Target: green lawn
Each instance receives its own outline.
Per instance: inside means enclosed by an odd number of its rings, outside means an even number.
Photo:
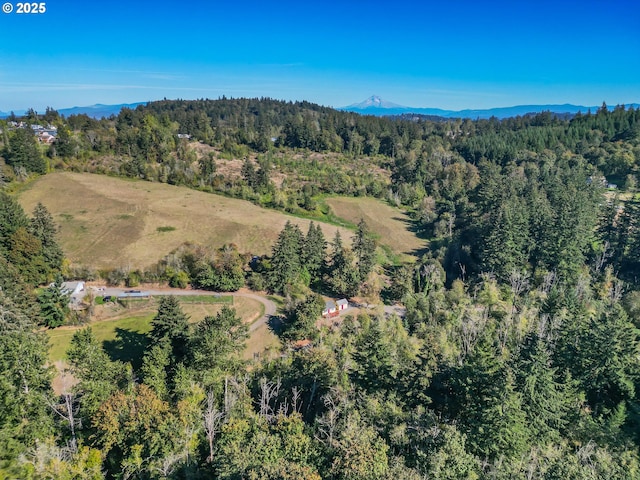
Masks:
[[[155,315],[154,311],[122,319],[97,322],[90,325],[94,334],[98,340],[102,342],[103,346],[112,359],[132,362],[134,367],[139,367],[144,349],[147,344],[147,334],[151,329],[151,321]],[[50,339],[50,347],[49,356],[52,361],[66,360],[66,351],[69,347],[72,336],[79,328],[63,328],[46,331]]]
[[[151,322],[157,312],[156,299],[144,299],[131,302],[140,304],[141,308],[128,314],[121,309],[117,317],[94,322],[89,325],[97,339],[101,342],[105,350],[113,360],[121,360],[125,362],[131,362],[134,368],[138,368],[141,364],[142,357],[145,348],[148,343],[147,334],[151,329]],[[214,315],[225,305],[232,305],[240,317],[246,322],[252,321],[264,314],[264,306],[258,301],[247,298],[236,298],[230,295],[225,295],[217,297],[210,295],[180,297],[180,302],[190,322],[197,322],[202,320],[205,316]],[[47,331],[50,341],[49,359],[53,362],[60,361],[66,361],[66,353],[74,333],[85,326],[81,327],[63,327]]]

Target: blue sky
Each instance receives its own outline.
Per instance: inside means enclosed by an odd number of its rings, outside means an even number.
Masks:
[[[295,2],[245,1],[142,1],[86,2],[63,0],[46,1],[46,14],[15,14],[17,2],[11,0],[15,12],[0,15],[0,111],[70,107],[95,104],[128,103],[166,98],[265,97],[290,100],[307,100],[329,106],[343,106],[360,101],[373,94],[402,105],[451,109],[500,107],[521,104],[571,103],[585,105],[640,103],[640,3],[636,0],[580,1],[547,0],[406,2],[303,0]]]

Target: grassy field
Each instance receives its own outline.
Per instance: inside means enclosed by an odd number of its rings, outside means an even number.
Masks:
[[[393,252],[403,254],[407,256],[413,256],[425,249],[427,245],[427,241],[419,238],[411,231],[412,223],[411,219],[401,211],[373,198],[330,197],[325,200],[336,215],[356,225],[363,217],[374,234],[378,235],[380,244],[388,246]]]
[[[93,322],[90,325],[96,338],[101,342],[112,359],[131,362],[135,367],[139,367],[143,351],[147,344],[147,334],[151,329],[151,321],[157,312],[157,304],[150,302],[139,308],[128,310],[121,307],[117,309],[110,305],[112,317]],[[74,332],[86,326],[78,327],[63,327],[47,331],[50,341],[50,348],[49,357],[52,362],[57,362],[65,360],[65,355]],[[250,298],[236,297],[232,305],[242,320],[250,324],[264,314],[264,306],[259,302]],[[191,299],[181,304],[184,312],[190,317],[190,322],[199,322],[206,316],[215,315],[225,304],[215,304],[208,302],[196,303]],[[262,351],[266,346],[264,341],[272,341],[260,333],[251,343],[253,351]]]
[[[36,180],[19,194],[19,201],[29,214],[38,202],[42,202],[49,210],[60,227],[60,241],[65,253],[72,263],[97,268],[113,268],[118,267],[143,268],[153,264],[185,241],[218,247],[225,243],[236,243],[240,251],[261,254],[268,253],[287,220],[297,223],[305,233],[310,221],[261,208],[249,202],[164,184],[129,180],[100,175],[65,172],[45,175]],[[326,237],[333,238],[337,227],[319,222]],[[350,238],[352,233],[341,228],[343,238]]]

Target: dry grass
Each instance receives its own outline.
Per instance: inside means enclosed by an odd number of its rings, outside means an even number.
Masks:
[[[355,224],[363,217],[372,231],[379,236],[379,242],[390,247],[395,252],[407,255],[413,255],[427,247],[427,242],[419,238],[409,230],[411,226],[411,219],[401,211],[373,198],[330,197],[326,199],[326,203],[331,207],[335,215]]]
[[[287,220],[297,223],[306,233],[309,221],[258,207],[249,202],[164,184],[128,180],[100,175],[65,172],[49,174],[38,179],[18,197],[26,212],[31,212],[38,201],[42,202],[49,210],[60,227],[60,241],[67,257],[75,264],[98,268],[130,267],[143,268],[152,264],[186,241],[218,247],[225,243],[235,243],[241,251],[262,254],[268,253]],[[327,238],[332,238],[337,227],[320,223]],[[157,231],[162,227],[175,227],[173,231]],[[341,229],[344,238],[352,236],[348,231]]]
[[[279,353],[282,345],[278,337],[269,327],[266,323],[265,323],[251,333],[251,337],[247,340],[245,350],[243,356],[247,361],[255,358],[258,356],[268,356],[268,351],[277,352]]]

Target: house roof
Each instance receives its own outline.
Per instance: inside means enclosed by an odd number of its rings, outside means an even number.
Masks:
[[[346,299],[341,299],[336,302],[338,306],[344,305],[348,306],[348,300]]]
[[[80,281],[76,281],[74,282],[63,282],[61,286],[61,290],[63,291],[67,291],[73,293],[79,286],[83,286],[81,287],[84,288],[84,282]]]
[[[312,341],[308,339],[303,339],[305,340],[299,340],[295,342],[294,342],[292,346],[294,350],[298,350],[308,348],[312,346]]]
[[[333,301],[330,300],[325,302],[325,310],[328,310],[336,307],[336,303]]]

